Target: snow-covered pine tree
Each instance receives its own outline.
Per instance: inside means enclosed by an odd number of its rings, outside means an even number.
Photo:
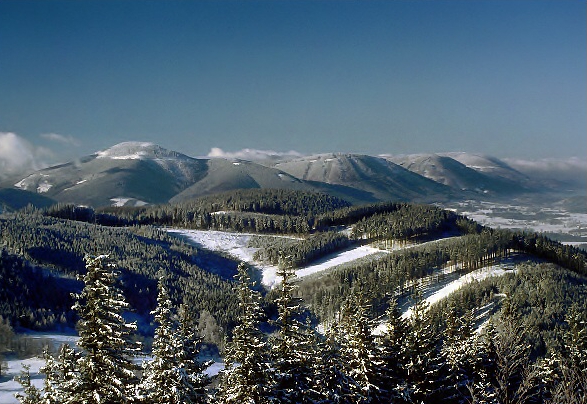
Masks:
[[[76,404],[75,398],[79,388],[79,375],[77,371],[77,362],[81,357],[80,353],[75,351],[69,344],[63,344],[60,349],[58,357],[54,358],[47,350],[44,351],[43,356],[46,364],[40,369],[40,373],[45,375],[44,385],[41,404]]]
[[[316,404],[344,403],[353,403],[355,398],[352,387],[354,387],[356,382],[344,373],[345,366],[341,351],[340,341],[342,338],[342,331],[338,321],[335,321],[331,327],[326,331],[326,338],[318,341],[318,350],[317,361],[315,369],[315,376],[316,384],[314,389],[317,393]]]
[[[381,346],[383,367],[383,377],[385,381],[385,388],[388,392],[388,396],[392,402],[410,402],[410,389],[406,382],[407,377],[406,366],[406,338],[408,331],[408,325],[406,320],[402,317],[397,305],[395,298],[391,298],[386,313],[387,320],[385,324],[385,330],[378,342]]]
[[[420,292],[416,291],[414,297],[415,302],[412,308],[412,313],[408,322],[409,327],[406,336],[406,369],[407,373],[406,381],[409,387],[405,394],[410,394],[412,400],[416,402],[430,402],[432,396],[439,387],[440,382],[439,377],[440,358],[439,349],[439,336],[437,331],[434,326],[428,310],[429,305]]]
[[[278,317],[275,323],[278,329],[272,340],[271,352],[275,381],[273,387],[274,400],[280,403],[310,403],[315,401],[312,388],[315,384],[314,377],[315,372],[316,342],[313,332],[307,325],[301,321],[302,311],[301,301],[293,295],[295,287],[290,280],[296,275],[289,259],[281,257],[277,273],[282,279],[279,289],[279,296],[276,300],[278,311]]]
[[[475,382],[475,370],[478,364],[477,347],[477,335],[474,330],[473,315],[472,311],[466,311],[465,315],[460,315],[455,306],[452,305],[448,307],[445,319],[445,323],[446,327],[444,331],[443,345],[441,351],[442,357],[446,366],[444,370],[446,378],[444,400],[450,400],[454,401],[463,396],[468,394],[466,386]]]
[[[206,399],[205,394],[201,390],[199,374],[193,374],[194,367],[192,362],[197,361],[197,351],[191,347],[192,340],[188,342],[189,335],[182,335],[186,331],[180,332],[173,315],[172,304],[163,280],[159,279],[157,305],[153,313],[158,326],[155,332],[152,349],[152,360],[143,363],[143,376],[138,389],[139,400],[144,403],[161,404],[185,404],[204,403]],[[197,368],[198,373],[202,370]]]
[[[233,404],[260,404],[268,402],[271,386],[271,364],[269,354],[268,345],[264,335],[260,330],[259,325],[261,314],[261,296],[254,288],[249,269],[245,264],[241,263],[238,267],[236,290],[239,301],[239,323],[234,329],[231,341],[227,343],[225,355],[225,369],[221,375],[216,398],[219,403]]]
[[[388,393],[383,387],[384,382],[381,378],[384,372],[381,349],[376,343],[372,332],[376,325],[369,315],[370,305],[365,295],[361,291],[351,294],[341,309],[342,317],[341,323],[342,327],[341,353],[345,367],[343,372],[355,382],[350,386],[354,396],[353,401],[357,403],[368,403],[381,402]]]
[[[123,317],[123,312],[129,308],[118,285],[118,274],[115,265],[107,255],[85,257],[87,273],[82,277],[84,287],[81,293],[74,295],[76,301],[73,307],[79,315],[78,327],[79,337],[78,346],[83,349],[83,356],[78,360],[79,386],[72,401],[89,404],[116,403],[127,403],[132,401],[137,380],[135,373],[137,367],[132,360],[140,347],[130,339],[136,328],[135,323],[127,323]]]
[[[530,360],[530,345],[527,340],[527,328],[517,314],[512,302],[507,297],[504,301],[496,327],[496,331],[493,342],[487,345],[496,351],[487,353],[495,358],[495,370],[491,377],[493,388],[493,393],[500,404],[522,404],[530,401],[536,393],[535,382],[538,375],[538,370],[532,364]]]
[[[190,379],[190,383],[193,389],[191,394],[195,402],[206,402],[208,399],[208,394],[206,388],[210,383],[210,378],[204,371],[213,364],[213,360],[201,361],[199,357],[203,344],[204,337],[198,333],[195,319],[191,310],[183,304],[181,304],[178,312],[179,322],[177,331],[181,342],[181,349],[178,354],[178,358],[189,375]]]
[[[15,381],[17,381],[23,388],[23,393],[16,393],[15,396],[21,404],[37,404],[41,403],[42,398],[41,393],[38,388],[33,385],[30,378],[30,365],[23,365],[23,370],[21,370],[20,375],[15,377]]]
[[[545,372],[552,373],[550,383],[550,388],[552,392],[552,401],[561,404],[587,404],[587,324],[585,312],[576,305],[572,305],[566,316],[568,327],[564,340],[562,351],[552,355],[548,359],[550,363],[543,363],[540,368],[543,376]]]

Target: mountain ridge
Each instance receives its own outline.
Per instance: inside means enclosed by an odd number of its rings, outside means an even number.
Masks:
[[[357,203],[391,200],[418,202],[437,202],[478,196],[497,197],[536,191],[535,185],[527,175],[516,170],[503,161],[494,157],[469,153],[451,153],[371,156],[357,153],[325,153],[302,157],[293,156],[277,161],[264,159],[259,161],[211,156],[197,158],[164,148],[152,142],[123,142],[73,161],[39,170],[0,186],[0,189],[20,189],[19,197],[37,195],[44,197],[41,201],[31,197],[31,203],[45,203],[49,200],[96,207],[107,206],[134,206],[182,201],[211,194],[239,189],[266,188],[323,192]]]

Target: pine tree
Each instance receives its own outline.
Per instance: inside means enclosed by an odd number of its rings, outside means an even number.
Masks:
[[[580,309],[577,305],[572,305],[566,316],[568,327],[564,340],[562,351],[552,355],[541,365],[542,377],[546,373],[548,377],[552,396],[552,401],[561,404],[587,404],[587,330],[585,316],[585,312]]]
[[[253,289],[254,285],[248,269],[243,262],[238,267],[236,291],[239,299],[239,324],[233,329],[233,337],[226,347],[225,360],[225,369],[222,373],[217,395],[218,401],[223,403],[246,404],[259,404],[268,402],[271,384],[271,366],[267,343],[264,336],[259,327],[259,320],[261,316],[261,295]]]
[[[181,304],[178,311],[179,321],[177,332],[180,340],[180,350],[178,354],[178,359],[189,375],[190,379],[190,384],[193,390],[191,392],[194,402],[206,402],[208,398],[206,388],[210,383],[210,378],[204,371],[212,365],[213,361],[201,361],[199,358],[204,338],[198,334],[196,323],[191,311],[183,304]]]
[[[392,298],[386,311],[387,320],[385,330],[379,342],[381,346],[383,366],[383,376],[390,400],[401,402],[408,402],[410,389],[406,382],[407,378],[406,365],[407,361],[406,354],[406,338],[408,331],[408,325],[406,320],[402,317],[397,305],[397,301]]]
[[[443,345],[441,351],[442,358],[446,366],[445,373],[445,378],[453,384],[445,387],[448,391],[445,394],[447,399],[453,400],[465,394],[467,385],[474,382],[475,369],[477,365],[477,335],[474,331],[473,326],[473,318],[472,311],[467,311],[465,315],[460,315],[454,306],[450,306],[446,315]]]
[[[438,381],[440,362],[440,356],[438,351],[439,343],[439,335],[435,329],[428,309],[429,305],[418,290],[414,296],[415,302],[412,308],[412,312],[408,322],[409,326],[406,336],[406,366],[407,376],[406,381],[409,388],[404,392],[417,402],[429,402],[432,396],[438,388]]]
[[[19,376],[15,377],[15,380],[23,387],[23,391],[24,395],[20,393],[16,393],[15,396],[21,404],[37,404],[41,403],[42,398],[40,390],[33,385],[30,378],[30,365],[23,365],[23,370],[21,371]]]
[[[129,308],[117,284],[119,274],[107,255],[99,256],[86,256],[86,273],[82,278],[85,286],[80,294],[74,295],[76,302],[73,307],[78,313],[80,319],[77,326],[79,334],[78,346],[83,349],[83,356],[78,360],[79,382],[79,389],[76,393],[73,401],[91,404],[96,403],[126,403],[132,400],[136,382],[135,371],[137,367],[133,364],[132,359],[140,348],[130,340],[137,325],[127,323],[123,317],[123,312]]]
[[[79,352],[77,352],[67,344],[63,344],[60,349],[58,357],[54,358],[46,349],[43,353],[45,364],[39,371],[45,375],[42,404],[72,404],[76,403],[76,394],[79,390],[79,375],[77,371],[77,362],[81,356]]]
[[[387,392],[381,390],[382,382],[380,378],[383,373],[383,364],[381,360],[381,352],[375,342],[375,338],[372,333],[375,324],[368,314],[370,307],[364,294],[359,292],[351,295],[342,308],[342,320],[343,338],[341,342],[341,351],[345,367],[345,373],[355,382],[351,385],[354,395],[354,402],[361,403],[374,403]]]
[[[278,317],[275,323],[278,329],[273,339],[271,352],[275,381],[273,388],[275,399],[281,403],[301,403],[312,402],[314,392],[312,388],[315,384],[314,380],[316,351],[316,340],[312,330],[301,319],[303,313],[301,303],[299,298],[294,297],[293,293],[295,288],[291,281],[295,274],[290,259],[282,257],[277,273],[282,279],[279,289],[279,296],[276,300],[278,311]]]
[[[198,351],[191,334],[187,334],[186,330],[180,327],[174,319],[172,304],[163,280],[159,279],[157,305],[153,313],[158,326],[155,332],[152,350],[153,359],[143,364],[143,376],[139,389],[139,399],[145,403],[162,404],[184,404],[203,403],[206,399],[202,384],[202,368],[193,365],[197,362]]]
[[[322,340],[318,341],[318,350],[317,361],[315,369],[315,379],[317,383],[314,388],[317,393],[316,403],[320,404],[341,403],[354,403],[356,398],[352,388],[356,385],[356,382],[345,373],[345,363],[342,354],[342,348],[340,342],[343,338],[343,331],[338,323],[334,323],[331,328],[327,330],[326,337]]]

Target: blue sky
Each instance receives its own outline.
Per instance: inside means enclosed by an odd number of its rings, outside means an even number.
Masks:
[[[127,140],[151,141],[193,156],[206,155],[214,146],[227,151],[249,148],[306,153],[335,151],[380,154],[459,151],[484,153],[500,157],[539,158],[585,157],[587,133],[586,2],[581,0],[369,1],[251,1],[108,1],[0,0],[0,135],[11,134],[48,159],[59,160],[90,153]]]

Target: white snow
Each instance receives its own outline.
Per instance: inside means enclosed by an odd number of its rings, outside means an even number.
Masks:
[[[109,199],[113,202],[112,205],[112,206],[119,207],[125,206],[126,203],[132,199],[130,198],[119,197],[117,198],[113,198]]]
[[[182,237],[196,246],[210,250],[222,252],[256,267],[262,272],[262,284],[270,288],[274,287],[280,281],[276,275],[277,267],[273,265],[268,265],[254,260],[253,257],[258,248],[247,247],[249,241],[253,234],[206,230],[166,229],[170,233]],[[297,270],[296,273],[298,277],[307,276],[314,273],[332,268],[338,265],[352,261],[373,254],[382,252],[381,250],[373,247],[365,246],[357,246],[344,251],[335,253],[315,263]],[[286,236],[278,236],[293,239],[297,237]],[[270,237],[277,237],[274,234]],[[261,236],[257,234],[253,236]]]
[[[44,380],[43,375],[39,373],[40,368],[44,366],[45,362],[42,358],[38,357],[25,359],[16,359],[5,361],[8,369],[5,375],[0,378],[0,404],[11,404],[20,402],[14,396],[15,393],[22,392],[22,386],[14,380],[14,377],[19,376],[21,371],[24,370],[23,365],[30,365],[29,371],[32,384],[38,388],[42,388]],[[34,332],[27,334],[27,337],[34,339],[43,339],[51,341],[56,351],[62,344],[67,343],[71,346],[75,346],[79,337],[75,335],[55,334],[39,333]],[[203,372],[211,377],[215,376],[224,369],[224,362],[220,360],[216,360]],[[144,360],[150,360],[148,356],[135,357],[135,362],[140,364]]]
[[[225,366],[224,362],[218,362],[214,361],[208,368],[204,370],[204,373],[210,377],[215,376],[225,368]]]
[[[111,206],[119,207],[126,206],[129,201],[134,201],[132,205],[138,207],[148,205],[148,203],[144,201],[133,199],[135,198],[123,197],[119,197],[117,198],[113,198],[109,199],[113,202]]]
[[[148,156],[147,148],[151,148],[157,145],[148,142],[124,142],[114,146],[110,148],[96,153],[97,158],[126,159],[143,159]]]
[[[23,189],[26,188],[25,180],[29,177],[27,177],[14,184],[15,187]]]
[[[492,276],[498,277],[513,271],[510,265],[506,264],[499,264],[486,267],[470,272],[447,284],[443,287],[429,296],[425,300],[431,305],[445,298],[463,286],[475,280],[480,281]],[[405,318],[409,318],[412,312],[411,308],[408,308],[401,316]]]
[[[37,192],[40,193],[48,192],[53,185],[45,181],[43,181],[43,182],[39,184],[37,188]]]
[[[87,179],[82,179],[84,180],[81,180],[77,182],[76,181],[76,185],[83,184],[81,183],[87,182]]]
[[[43,388],[43,378],[39,370],[45,363],[43,359],[38,357],[23,359],[13,359],[6,361],[8,369],[5,376],[0,377],[0,404],[7,404],[18,403],[18,401],[14,396],[15,393],[22,392],[22,388],[20,384],[14,381],[14,377],[20,375],[21,370],[23,370],[23,364],[30,365],[30,373],[32,384],[39,388]],[[40,339],[52,342],[53,349],[57,350],[62,344],[67,343],[71,346],[74,346],[79,338],[77,335],[63,334],[53,334],[45,333],[31,332],[26,334],[26,337],[32,339]]]
[[[357,246],[359,247],[354,247],[347,250],[329,255],[325,260],[321,260],[317,263],[298,269],[295,274],[299,277],[303,277],[318,272],[349,262],[362,258],[366,256],[382,252],[380,249],[368,246]]]
[[[30,358],[22,360],[19,359],[6,361],[8,368],[6,375],[0,378],[0,403],[5,404],[20,403],[14,396],[15,393],[22,392],[22,388],[20,384],[14,381],[14,377],[19,376],[24,364],[30,366],[31,383],[38,388],[43,388],[43,379],[39,373],[39,369],[45,364],[44,360],[40,358]]]

